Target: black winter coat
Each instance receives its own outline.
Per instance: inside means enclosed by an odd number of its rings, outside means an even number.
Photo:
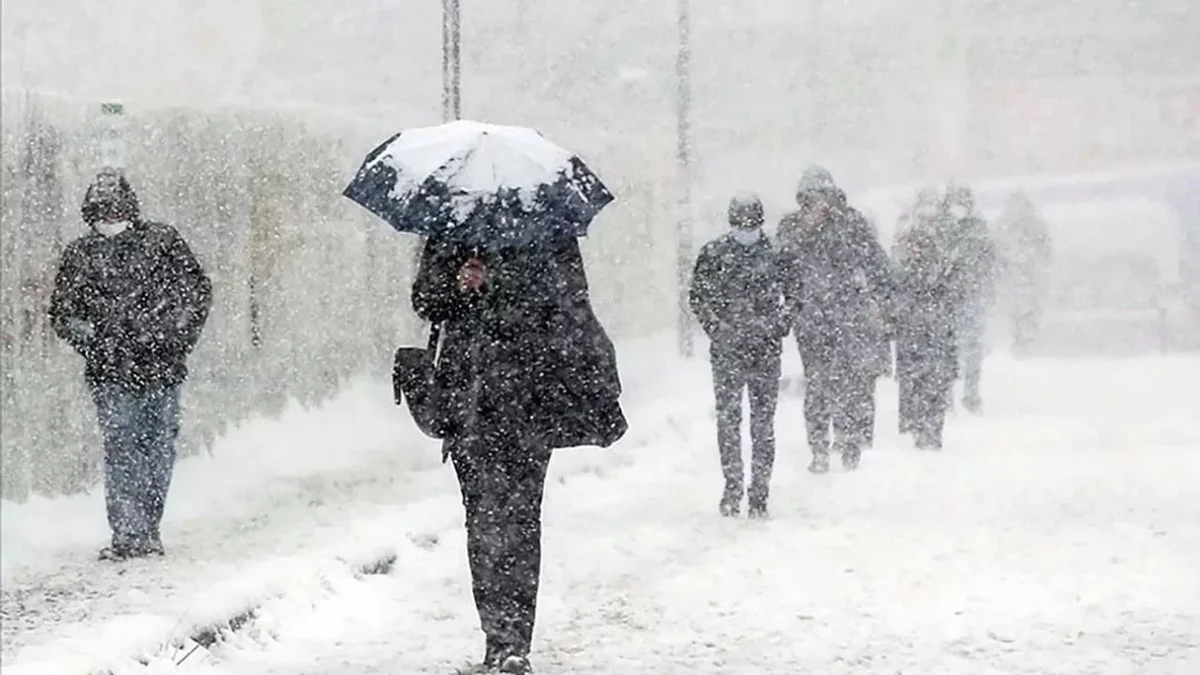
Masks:
[[[93,232],[68,245],[62,255],[49,310],[51,322],[58,336],[70,343],[85,359],[87,381],[93,386],[113,384],[140,391],[183,384],[187,375],[186,359],[198,341],[211,305],[211,283],[182,237],[169,225],[139,221],[112,238]]]
[[[486,251],[481,256],[486,267],[486,287],[478,293],[462,293],[458,287],[458,272],[473,253],[466,245],[432,238],[426,242],[412,296],[415,312],[426,321],[443,324],[443,340],[437,361],[432,394],[449,440],[469,434],[514,436],[525,440],[529,446],[554,449],[581,446],[607,447],[621,438],[628,427],[619,403],[621,387],[613,345],[592,310],[583,263],[577,241],[572,238],[537,246]]]
[[[739,244],[730,233],[705,245],[698,256],[689,293],[689,303],[692,311],[711,342],[714,355],[736,352],[761,355],[780,354],[783,336],[791,329],[784,311],[784,300],[779,256],[766,235],[750,245]]]
[[[852,368],[876,361],[891,317],[894,286],[891,264],[868,222],[854,209],[846,207],[832,213],[828,221],[808,228],[799,213],[788,214],[780,224],[779,233],[782,249],[784,291],[789,315],[793,322],[800,348],[815,359]]]

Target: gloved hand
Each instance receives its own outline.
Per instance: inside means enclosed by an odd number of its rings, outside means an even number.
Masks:
[[[711,336],[711,342],[718,344],[728,344],[737,340],[737,330],[733,325],[723,321],[718,321],[714,330]]]

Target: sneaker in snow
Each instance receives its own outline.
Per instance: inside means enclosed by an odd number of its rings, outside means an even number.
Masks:
[[[750,519],[761,520],[765,520],[769,518],[768,510],[765,504],[751,504],[748,511],[748,516]]]
[[[809,471],[814,474],[826,474],[829,470],[829,459],[828,454],[822,454],[813,455],[813,459],[808,468]]]
[[[498,672],[508,675],[527,675],[532,672],[532,668],[528,658],[517,655],[510,655],[501,662]]]

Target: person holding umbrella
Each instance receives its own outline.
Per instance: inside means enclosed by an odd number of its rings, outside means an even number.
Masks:
[[[532,130],[457,121],[440,127],[403,132],[371,154],[345,194],[402,230],[427,236],[411,297],[416,314],[438,327],[442,337],[423,402],[431,431],[443,439],[443,452],[456,471],[466,516],[467,550],[475,601],[485,638],[484,659],[464,672],[528,673],[540,574],[542,501],[548,467],[554,449],[581,446],[607,447],[621,438],[628,427],[619,403],[621,388],[613,345],[592,310],[578,238],[612,196],[582,162]]]

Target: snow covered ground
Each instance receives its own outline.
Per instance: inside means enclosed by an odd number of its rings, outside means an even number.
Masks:
[[[719,484],[706,366],[638,353],[624,359],[632,432],[610,451],[566,451],[557,455],[546,500],[544,575],[534,662],[539,673],[1064,673],[1200,673],[1200,400],[1200,360],[1194,357],[1018,362],[999,356],[988,363],[985,418],[953,417],[944,454],[919,454],[895,434],[895,393],[884,381],[878,443],[857,474],[807,475],[800,399],[784,398],[771,522],[728,521],[715,516]],[[114,568],[89,562],[104,533],[97,497],[5,510],[4,672],[19,673],[178,673],[252,675],[448,673],[481,650],[469,589],[456,490],[450,470],[437,464],[436,448],[397,419],[383,386],[363,384],[322,410],[300,411],[235,432],[207,459],[182,466],[165,536],[174,550],[166,560]],[[156,647],[198,625],[252,606],[257,611],[247,625],[211,650]],[[355,567],[389,552],[396,556],[389,575],[367,575]],[[81,526],[50,535],[44,524],[57,515]],[[9,559],[10,527],[23,543],[19,558]]]

